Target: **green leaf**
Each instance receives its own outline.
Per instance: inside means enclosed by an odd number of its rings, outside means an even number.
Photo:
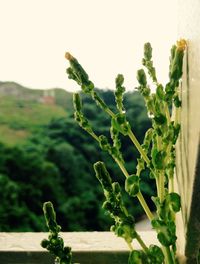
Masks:
[[[145,254],[141,251],[137,250],[132,250],[134,251],[131,251],[129,255],[128,264],[143,264],[147,263],[146,260]]]
[[[126,177],[125,185],[125,189],[127,193],[129,193],[130,196],[136,196],[140,190],[139,183],[139,177],[135,175],[130,175],[127,179]]]
[[[180,195],[179,195],[176,193],[169,193],[166,198],[167,202],[169,203],[169,207],[175,212],[179,212],[181,207],[181,202]]]
[[[156,169],[161,170],[165,167],[165,162],[166,152],[164,151],[158,151],[155,147],[152,151],[152,161],[153,165]]]
[[[164,115],[160,113],[158,115],[157,113],[155,117],[154,118],[155,122],[159,125],[163,125],[167,123],[167,119],[166,119],[165,115]]]
[[[180,106],[181,108],[182,102],[181,104],[181,100],[180,100],[178,95],[177,94],[174,98],[174,103],[175,107],[179,108]]]
[[[148,256],[151,262],[149,263],[156,264],[162,264],[164,261],[164,256],[162,250],[160,249],[161,248],[155,245],[150,245],[149,249],[148,250]]]

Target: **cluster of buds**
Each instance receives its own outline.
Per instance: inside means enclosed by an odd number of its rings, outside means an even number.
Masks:
[[[45,202],[43,206],[44,216],[45,216],[46,224],[49,230],[49,234],[48,239],[43,239],[41,243],[41,246],[46,249],[52,254],[56,257],[55,262],[59,264],[71,264],[72,262],[72,257],[71,248],[69,247],[64,246],[64,242],[62,238],[59,235],[61,228],[57,223],[56,220],[56,215],[53,206],[54,205],[50,202]]]

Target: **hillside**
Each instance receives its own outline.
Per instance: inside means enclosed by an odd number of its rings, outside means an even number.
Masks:
[[[63,89],[59,88],[43,89],[31,89],[14,82],[0,82],[0,97],[11,97],[22,100],[38,102],[41,102],[44,97],[49,96],[49,95],[54,97],[54,101],[56,105],[62,106],[67,111],[72,109],[72,93],[68,92]]]
[[[0,82],[0,141],[4,142],[10,145],[21,143],[32,133],[39,130],[43,126],[49,123],[53,119],[57,118],[64,117],[71,111],[72,107],[72,94],[58,88],[46,90],[38,89],[29,89],[18,84],[13,82]]]

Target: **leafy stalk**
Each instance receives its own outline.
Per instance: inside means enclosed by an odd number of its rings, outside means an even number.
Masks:
[[[72,264],[72,257],[71,248],[69,247],[64,246],[64,242],[62,238],[60,237],[59,233],[61,229],[61,227],[57,224],[56,219],[56,215],[53,206],[54,205],[50,202],[45,202],[43,205],[43,210],[46,222],[46,224],[49,230],[49,234],[48,239],[43,239],[41,243],[41,246],[46,249],[57,258],[54,260],[59,264]]]
[[[144,44],[144,56],[142,60],[143,68],[137,71],[137,79],[139,83],[138,90],[144,98],[148,114],[152,122],[152,128],[147,131],[142,145],[139,143],[132,130],[129,122],[126,118],[126,112],[123,103],[123,96],[126,88],[123,86],[124,78],[122,74],[118,75],[115,81],[116,85],[115,97],[116,105],[116,112],[113,112],[99,96],[95,90],[95,86],[86,72],[75,58],[67,52],[65,57],[69,60],[70,66],[67,70],[69,78],[75,80],[81,87],[83,92],[92,98],[100,108],[104,110],[111,118],[111,124],[110,133],[112,142],[104,135],[97,135],[82,112],[82,105],[80,96],[77,94],[74,95],[75,118],[81,127],[87,131],[98,142],[101,149],[108,152],[116,162],[126,178],[125,183],[125,191],[132,197],[137,197],[144,210],[151,222],[152,226],[157,231],[157,237],[162,247],[162,251],[159,247],[153,246],[147,247],[139,236],[134,227],[134,222],[124,206],[119,184],[113,183],[103,163],[99,162],[94,165],[96,175],[102,186],[106,199],[104,207],[115,221],[115,225],[111,229],[119,236],[124,237],[131,251],[129,259],[129,264],[136,263],[162,263],[175,264],[176,244],[176,234],[175,215],[180,209],[180,198],[178,194],[174,192],[173,182],[175,163],[175,146],[180,130],[178,115],[181,104],[179,93],[179,84],[182,74],[182,68],[184,52],[186,45],[185,40],[180,40],[172,47],[171,52],[169,72],[169,82],[164,86],[158,82],[155,69],[152,58],[152,48],[150,43]],[[156,213],[155,218],[150,210],[140,190],[140,174],[146,167],[149,171],[150,177],[155,179],[157,190],[157,196],[152,198],[156,208]],[[140,154],[135,174],[129,174],[125,167],[125,163],[121,150],[121,144],[120,135],[128,136]],[[156,90],[153,94],[148,83],[145,70],[156,85]],[[133,250],[131,243],[133,239],[137,239],[143,250],[139,251]],[[174,118],[172,113],[172,109],[176,113]]]
[[[132,246],[131,244],[133,239],[136,239],[146,253],[148,249],[144,242],[136,231],[135,228],[135,221],[133,217],[127,212],[127,210],[124,205],[123,198],[122,200],[121,188],[118,182],[114,182],[113,184],[110,176],[103,162],[98,162],[94,164],[94,168],[96,175],[97,178],[101,184],[104,191],[104,193],[106,200],[103,205],[103,206],[109,213],[111,217],[115,220],[115,224],[111,228],[112,232],[113,230],[117,236],[122,237],[124,238],[128,245],[131,250],[133,250]]]

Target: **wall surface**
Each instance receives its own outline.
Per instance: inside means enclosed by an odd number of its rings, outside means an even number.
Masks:
[[[186,54],[184,63],[182,89],[181,93],[182,101],[181,124],[182,128],[178,148],[178,153],[177,157],[179,166],[177,168],[178,185],[180,193],[182,197],[182,204],[183,222],[186,241],[186,245],[182,244],[185,248],[186,255],[191,259],[189,263],[196,263],[195,256],[200,248],[200,177],[200,169],[199,167],[200,159],[198,155],[199,150],[200,130],[200,0],[178,0],[178,30],[179,38],[185,38],[188,42],[188,48]]]
[[[72,247],[73,257],[73,264],[79,264],[127,264],[128,261],[129,249],[127,245],[122,238],[116,237],[113,232],[69,232],[67,233],[61,233],[61,235],[68,246]],[[0,264],[54,264],[55,262],[53,257],[44,249],[40,245],[41,240],[47,237],[48,233],[0,233]],[[140,231],[139,233],[147,246],[158,243],[155,231]],[[135,249],[139,249],[141,247],[135,240],[133,244]]]

